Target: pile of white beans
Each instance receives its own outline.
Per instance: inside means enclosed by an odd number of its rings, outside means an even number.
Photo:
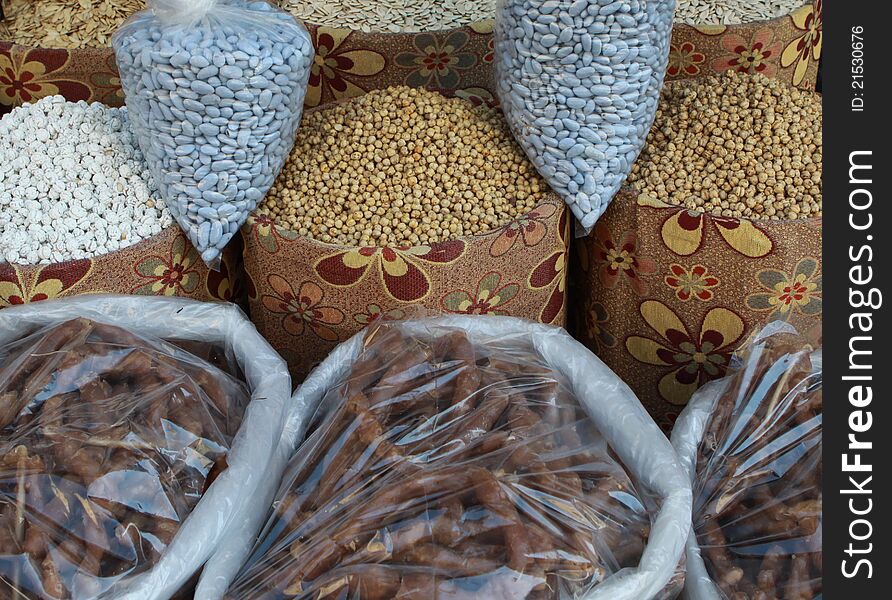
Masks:
[[[53,96],[16,108],[0,120],[0,260],[21,264],[51,263],[97,256],[129,246],[154,235],[174,223],[160,198],[137,143],[131,132],[126,109],[110,108],[98,103],[68,102],[61,96]]]

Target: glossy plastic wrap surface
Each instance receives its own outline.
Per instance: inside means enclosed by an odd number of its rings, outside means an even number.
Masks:
[[[147,0],[147,9],[132,16],[114,33],[113,44],[130,122],[166,206],[209,266],[217,269],[224,248],[270,188],[290,152],[301,116],[314,52],[310,34],[290,14],[263,0]]]
[[[0,597],[65,599],[110,598],[169,598],[189,579],[231,531],[243,526],[238,519],[249,505],[252,489],[261,486],[265,476],[256,467],[269,461],[282,426],[282,411],[290,384],[284,364],[235,307],[180,300],[145,298],[85,297],[0,310]]]
[[[673,450],[630,391],[605,366],[561,330],[515,319],[447,317],[377,324],[341,346],[312,374],[296,395],[279,458],[290,459],[267,522],[250,557],[226,593],[226,598],[408,599],[413,598],[660,598],[678,582],[675,576],[689,522],[690,490]],[[294,452],[308,422],[312,433]],[[200,585],[197,598],[218,597]]]
[[[822,460],[822,379],[821,356],[790,328],[774,326],[758,335],[740,359],[739,367],[732,375],[704,387],[695,395],[673,429],[672,440],[693,480],[694,496],[693,530],[688,543],[685,597],[691,600],[814,600],[822,598]]]

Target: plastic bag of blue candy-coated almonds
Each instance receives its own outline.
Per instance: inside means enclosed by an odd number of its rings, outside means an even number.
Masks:
[[[290,152],[301,115],[314,52],[309,32],[289,14],[262,0],[147,0],[148,8],[127,20],[113,36],[113,45],[132,126],[166,204],[207,265],[217,269],[222,250],[270,188]]]
[[[539,172],[570,207],[578,222],[578,234],[589,232],[625,181],[645,142],[655,116],[668,60],[675,0],[498,0],[495,30],[495,60],[497,94],[512,132]]]

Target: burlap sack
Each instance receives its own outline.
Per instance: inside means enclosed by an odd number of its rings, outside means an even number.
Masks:
[[[575,335],[628,383],[661,426],[667,431],[698,386],[724,375],[732,354],[749,336],[770,321],[784,320],[819,340],[822,309],[821,218],[759,222],[717,217],[676,207],[626,189],[619,194],[589,237],[576,240],[571,279],[575,282],[571,291]]]
[[[220,271],[209,270],[201,260],[199,254],[176,226],[127,248],[89,259],[72,260],[54,264],[22,265],[0,262],[0,308],[59,297],[96,293],[102,293],[188,297],[198,300],[222,300],[241,302],[244,295],[241,273],[241,242],[237,238],[224,252]]]
[[[493,22],[487,21],[460,28],[438,32],[409,34],[373,34],[334,28],[309,26],[317,54],[306,99],[307,107],[361,95],[370,90],[397,84],[451,91],[460,96],[478,101],[493,101]],[[679,24],[674,28],[667,80],[688,78],[734,69],[761,73],[784,80],[804,89],[814,89],[822,46],[822,0],[811,0],[808,4],[785,17],[743,25],[697,28]],[[0,114],[13,106],[49,95],[62,94],[71,100],[99,101],[111,105],[123,104],[123,96],[111,48],[72,50],[23,47],[0,41]]]
[[[406,317],[409,306],[418,305],[447,313],[512,315],[561,326],[565,324],[566,281],[569,247],[569,215],[563,202],[552,195],[523,217],[489,233],[426,246],[395,248],[360,248],[326,244],[298,236],[263,216],[252,217],[243,229],[245,270],[252,322],[288,362],[295,381],[301,381],[313,366],[322,360],[338,343],[349,338],[376,317],[395,318]]]

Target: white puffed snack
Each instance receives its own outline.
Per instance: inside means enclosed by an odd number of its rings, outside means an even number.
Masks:
[[[499,0],[495,33],[497,93],[515,137],[545,179],[569,205],[584,230],[589,231],[623,183],[642,148],[654,118],[667,64],[675,0]]]
[[[14,109],[0,120],[0,261],[22,264],[50,263],[93,257],[129,246],[156,234],[173,223],[171,216],[158,196],[155,185],[131,132],[126,108],[111,108],[98,103],[68,102],[61,96],[51,96]]]
[[[208,265],[219,265],[220,253],[270,188],[289,154],[301,116],[314,53],[312,41],[306,29],[289,14],[262,0],[147,0],[149,9],[136,14],[114,34],[113,43],[125,96],[139,141],[171,212]]]

